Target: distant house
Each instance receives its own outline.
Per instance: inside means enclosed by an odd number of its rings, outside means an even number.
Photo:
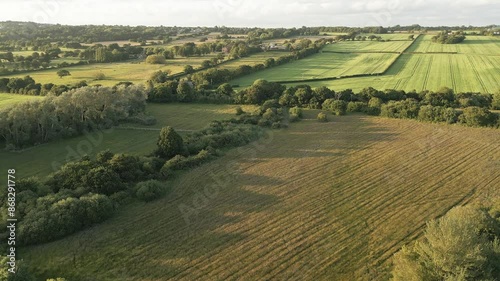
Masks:
[[[269,50],[286,50],[286,46],[277,44],[275,43],[270,43],[268,47]]]

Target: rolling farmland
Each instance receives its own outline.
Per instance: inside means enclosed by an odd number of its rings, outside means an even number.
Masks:
[[[241,86],[247,86],[252,84],[254,80],[259,78],[271,81],[287,81],[319,78],[336,77],[345,75],[379,73],[386,69],[385,75],[346,78],[322,81],[310,81],[287,83],[289,85],[294,85],[307,83],[314,87],[321,86],[326,86],[336,90],[352,89],[358,91],[366,87],[373,87],[379,89],[401,89],[407,91],[437,90],[443,87],[453,88],[457,92],[474,92],[493,93],[499,90],[500,62],[500,39],[486,36],[468,36],[464,43],[449,45],[437,44],[430,41],[431,35],[419,36],[409,48],[400,56],[388,57],[392,54],[379,54],[384,51],[395,50],[401,51],[408,46],[397,46],[410,41],[391,41],[387,42],[365,41],[347,41],[329,45],[323,50],[339,52],[338,54],[324,52],[299,61],[235,79],[230,83]]]
[[[288,81],[321,78],[328,78],[346,75],[383,73],[394,61],[398,55],[396,54],[372,54],[332,53],[325,52],[316,54],[303,59],[279,66],[250,74],[234,80],[230,83],[242,86],[251,84],[258,79],[265,79],[271,81]]]
[[[341,52],[396,52],[401,52],[405,50],[409,46],[413,43],[413,41],[406,40],[402,41],[389,41],[385,42],[371,41],[344,41],[333,44],[328,45],[323,49],[324,51]]]
[[[354,115],[332,118],[333,122],[323,124],[309,119],[295,124],[287,130],[272,131],[266,140],[230,151],[223,157],[183,175],[169,183],[174,191],[164,198],[149,204],[136,203],[123,210],[111,219],[90,229],[52,243],[25,248],[20,254],[33,264],[33,269],[44,277],[63,275],[68,278],[107,280],[271,280],[383,280],[387,278],[392,254],[420,235],[427,221],[443,214],[453,206],[498,193],[493,184],[500,178],[498,130],[480,129]],[[188,207],[193,208],[193,213],[183,215],[181,209]],[[306,118],[313,118],[317,112],[307,112]]]
[[[141,61],[98,64],[92,64],[65,68],[70,71],[71,75],[63,78],[58,78],[56,69],[37,71],[22,75],[16,75],[4,76],[8,78],[29,75],[38,83],[73,84],[85,80],[90,84],[99,84],[105,86],[113,86],[119,82],[128,81],[138,84],[143,83],[155,72],[159,70],[165,71],[170,70],[173,74],[178,73],[183,71],[186,65],[191,65],[194,67],[199,67],[203,61],[215,56],[206,56],[202,57],[178,58],[170,60],[164,65],[151,65]],[[103,73],[106,77],[104,80],[94,81],[96,73]]]
[[[24,176],[43,176],[54,171],[53,166],[57,167],[67,161],[75,160],[86,154],[92,156],[103,150],[109,149],[116,153],[128,153],[136,155],[146,155],[155,149],[160,129],[164,126],[172,126],[182,134],[186,133],[192,130],[198,130],[204,128],[210,121],[228,119],[234,116],[236,105],[160,104],[149,104],[147,110],[150,114],[156,117],[158,121],[156,125],[147,127],[135,124],[124,124],[120,127],[108,130],[92,132],[82,136],[54,141],[49,143],[29,148],[22,151],[11,152],[0,150],[1,165],[0,169],[6,169],[13,167],[22,172]],[[253,106],[243,106],[245,110],[252,111]],[[0,94],[1,99],[5,94]],[[7,95],[11,96],[21,96],[19,95]]]

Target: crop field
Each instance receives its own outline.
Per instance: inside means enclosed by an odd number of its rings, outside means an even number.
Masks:
[[[473,92],[494,93],[500,89],[498,78],[500,74],[500,56],[478,56],[455,54],[403,54],[388,70],[385,75],[373,77],[361,77],[315,82],[306,82],[313,87],[326,86],[336,90],[351,89],[358,91],[366,87],[373,87],[377,89],[401,89],[407,91],[415,90],[420,91],[425,89],[432,90],[437,90],[445,86],[453,89],[457,92]]]
[[[128,153],[138,155],[146,155],[154,150],[161,126],[171,126],[178,130],[180,134],[185,134],[192,130],[198,130],[204,128],[211,120],[224,120],[234,117],[236,105],[184,104],[148,104],[147,112],[156,117],[158,121],[156,125],[147,127],[135,124],[125,124],[121,127],[102,131],[92,132],[82,136],[60,140],[29,148],[20,152],[9,152],[3,149],[0,150],[1,165],[0,169],[15,168],[23,173],[23,176],[43,176],[54,171],[54,168],[68,161],[72,161],[85,155],[93,156],[99,152],[108,149],[116,153]],[[244,110],[251,112],[255,108],[252,106],[243,106]],[[2,100],[0,100],[0,107],[3,105]],[[0,94],[0,98],[6,94]]]
[[[31,100],[36,100],[41,98],[37,96],[22,95],[16,94],[12,94],[0,93],[0,109],[4,107],[7,107],[20,102]]]
[[[405,40],[407,41],[389,41],[385,42],[371,41],[343,41],[333,44],[327,45],[324,49],[324,51],[343,52],[397,52],[401,52],[411,45],[413,41]]]
[[[271,81],[292,81],[326,77],[336,77],[345,75],[379,73],[386,69],[385,75],[336,79],[337,80],[293,82],[287,85],[303,84],[307,83],[313,87],[326,86],[336,90],[352,89],[358,91],[366,87],[373,87],[379,89],[401,89],[406,91],[437,90],[443,87],[453,88],[457,92],[474,92],[493,93],[499,91],[500,63],[500,40],[494,37],[482,36],[468,36],[463,44],[447,45],[438,44],[430,42],[431,34],[418,37],[405,53],[398,57],[377,53],[381,51],[394,50],[402,51],[403,45],[399,45],[402,49],[397,49],[398,44],[408,44],[412,41],[391,41],[387,42],[353,41],[340,42],[326,46],[324,51],[346,52],[345,54],[324,52],[301,60],[252,74],[234,80],[230,83],[242,87],[251,85],[254,80],[259,78]],[[435,52],[457,52],[452,54]],[[352,52],[367,52],[362,54],[357,54]],[[383,48],[388,45],[388,49]]]
[[[421,38],[415,42],[415,44],[408,49],[408,52],[421,52],[425,53],[444,52],[455,52],[460,54],[481,55],[487,55],[500,56],[500,38],[489,36],[467,36],[463,43],[457,44],[437,44],[432,42],[431,39],[433,35],[427,35],[423,36],[420,36]]]
[[[151,203],[135,203],[122,210],[111,219],[87,230],[52,243],[25,248],[18,254],[31,263],[35,272],[46,278],[62,275],[71,280],[253,280],[384,280],[388,278],[392,255],[403,245],[420,236],[427,221],[442,215],[454,206],[498,194],[494,186],[500,178],[500,149],[498,129],[480,129],[356,115],[330,118],[331,122],[322,124],[310,119],[293,124],[289,129],[270,132],[266,139],[229,152],[224,156],[189,172],[169,182],[173,191],[164,198]],[[306,112],[306,119],[313,118],[317,112]]]
[[[308,79],[336,77],[345,75],[362,74],[383,73],[394,61],[398,55],[396,54],[362,54],[340,53],[329,53],[325,52],[310,56],[306,58],[279,66],[250,74],[234,80],[230,83],[242,86],[251,85],[255,79],[265,79],[271,81],[288,81]]]

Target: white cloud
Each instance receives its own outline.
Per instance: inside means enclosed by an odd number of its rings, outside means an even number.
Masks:
[[[327,26],[346,25],[350,26],[371,25],[389,25],[418,23],[422,25],[482,25],[498,23],[497,15],[500,11],[499,0],[351,0],[299,0],[295,1],[277,0],[256,0],[252,1],[238,0],[174,0],[160,1],[144,0],[140,1],[130,0],[0,0],[0,20],[16,20],[71,24],[89,24],[160,25],[195,26],[212,26],[216,25],[237,26]]]

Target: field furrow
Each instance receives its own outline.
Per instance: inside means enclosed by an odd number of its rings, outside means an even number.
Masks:
[[[134,205],[110,220],[89,230],[53,243],[25,249],[22,254],[40,266],[36,270],[50,274],[68,268],[76,275],[84,276],[105,265],[109,270],[101,275],[102,279],[141,280],[185,280],[201,279],[220,280],[300,280],[306,277],[316,280],[383,280],[387,278],[390,258],[402,245],[419,236],[426,221],[441,215],[454,205],[481,199],[482,193],[490,190],[500,177],[499,168],[490,162],[500,158],[500,145],[496,142],[499,131],[352,115],[332,118],[333,122],[323,124],[310,120],[294,124],[289,130],[273,132],[271,141],[234,150],[222,158],[194,170],[172,182],[175,191],[167,197],[154,203]],[[220,190],[209,197],[201,195],[204,187],[219,181]],[[178,207],[182,205],[194,206],[199,198],[197,208],[187,221]],[[71,266],[71,254],[81,247],[81,241],[88,241],[76,256],[77,269]],[[226,180],[216,180],[214,175],[222,175]],[[59,266],[42,267],[57,261]]]

